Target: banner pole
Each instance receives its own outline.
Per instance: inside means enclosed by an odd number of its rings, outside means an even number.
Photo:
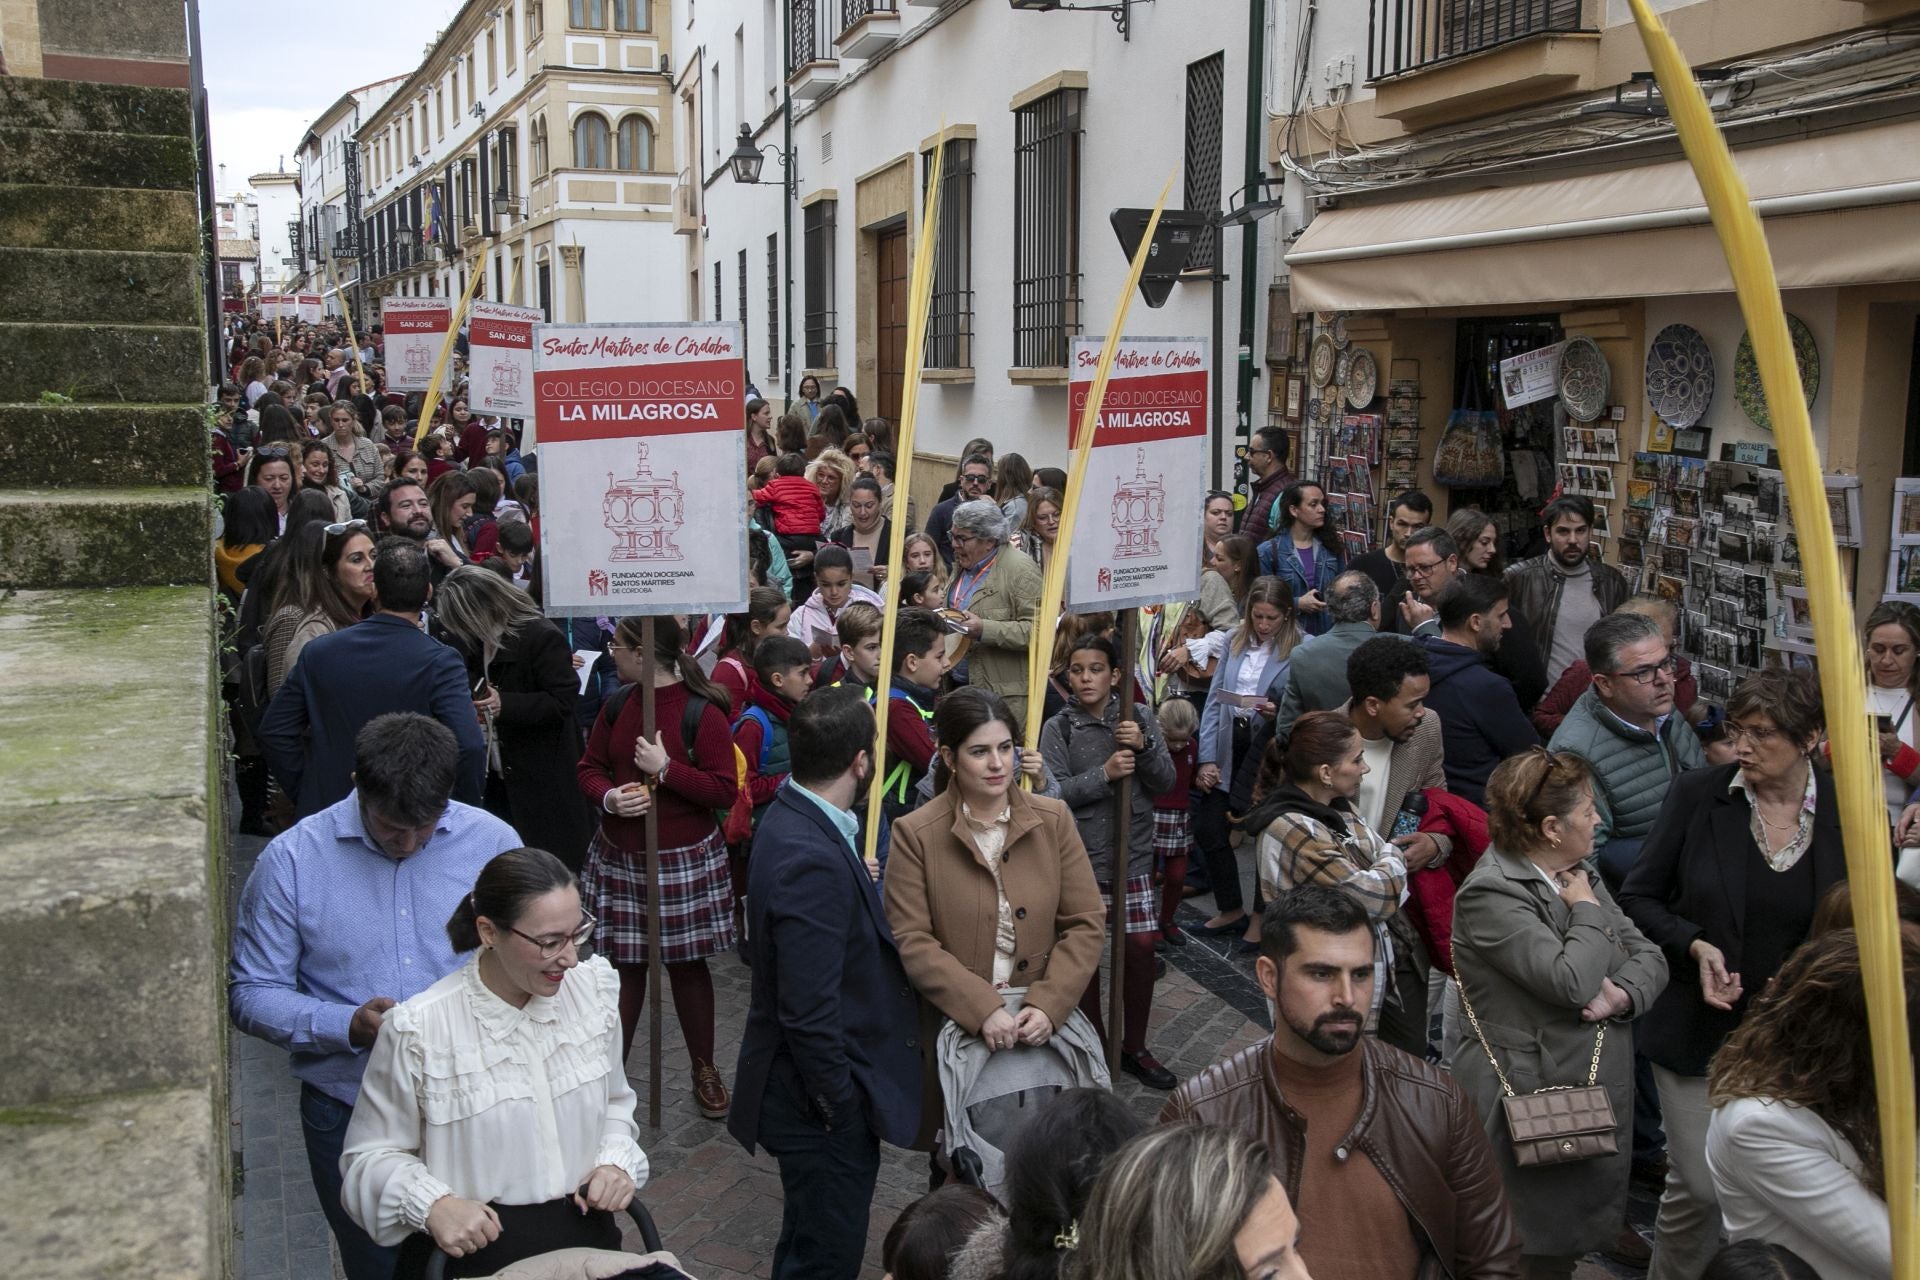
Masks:
[[[325,258],[329,279],[337,295],[342,296],[342,312],[353,356],[354,363],[362,394],[372,398],[373,388],[367,379],[351,315],[351,304],[341,290],[331,252]]]
[[[1135,296],[1161,215],[1178,171],[1168,179],[1151,213],[1135,253],[1102,348],[1074,445],[1054,550],[1045,569],[1043,594],[1030,631],[1027,716],[1023,735],[1025,750],[1037,751],[1046,680],[1063,600],[1067,564],[1082,490],[1102,404],[1131,302]]]
[[[912,450],[924,356],[924,335],[930,307],[934,252],[940,229],[940,178],[944,167],[944,121],[931,163],[919,238],[912,267],[906,343],[908,360],[903,386],[900,425],[896,447],[894,490],[889,532],[887,571],[882,581],[883,623],[874,701],[875,737],[871,780],[867,792],[863,858],[870,876],[879,877],[877,853],[886,763],[887,726],[898,615],[906,513],[912,469]]]
[[[649,785],[652,793],[644,819],[647,896],[647,933],[648,963],[647,984],[649,1089],[648,1106],[649,1127],[657,1130],[661,1127],[662,1099],[662,953],[660,895],[660,858],[657,805],[659,781],[656,777]],[[641,665],[642,737],[651,743],[656,734],[655,644],[656,620],[651,614],[642,618]]]
[[[491,251],[491,245],[482,246],[481,255],[470,275],[466,289],[451,315],[450,324],[434,367],[432,382],[424,398],[414,437],[414,446],[417,450],[426,433],[441,396],[446,368],[466,311],[482,277]]]
[[[1920,1280],[1920,1239],[1916,1239],[1914,1066],[1907,1022],[1901,944],[1876,741],[1864,702],[1865,674],[1853,611],[1845,589],[1814,436],[1765,232],[1737,166],[1683,55],[1646,0],[1631,0],[1632,11],[1683,149],[1702,189],[1750,333],[1795,519],[1814,630],[1860,958],[1875,1072],[1882,1159],[1895,1280]]]
[[[1124,1032],[1124,983],[1127,870],[1130,862],[1131,814],[1134,777],[1130,774],[1119,779],[1114,788],[1114,828],[1108,920],[1111,931],[1107,1054],[1110,1077],[1119,1074]],[[1134,681],[1134,654],[1138,644],[1138,609],[1122,610],[1118,689],[1120,724],[1135,724]]]

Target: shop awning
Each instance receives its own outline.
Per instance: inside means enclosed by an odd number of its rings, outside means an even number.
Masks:
[[[1691,170],[1682,158],[1651,165],[1320,212],[1285,258],[1291,272],[1291,299],[1296,310],[1377,310],[1505,305],[1731,291],[1732,283]],[[1764,222],[1782,288],[1866,284],[1920,278],[1920,121],[1906,120],[1815,137],[1740,148],[1734,153]]]

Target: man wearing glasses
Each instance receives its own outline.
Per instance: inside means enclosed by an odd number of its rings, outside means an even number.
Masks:
[[[1257,546],[1271,538],[1275,530],[1274,509],[1282,493],[1296,478],[1287,465],[1290,449],[1289,439],[1283,431],[1272,428],[1263,428],[1253,433],[1245,457],[1248,468],[1254,478],[1240,532],[1251,539]]]
[[[354,738],[353,789],[345,798],[307,817],[267,845],[249,876],[236,915],[230,965],[229,1010],[234,1027],[292,1051],[293,1074],[301,1081],[301,1118],[311,1177],[349,1280],[386,1280],[393,1272],[399,1250],[378,1245],[342,1210],[340,1160],[363,1073],[386,1012],[459,967],[445,925],[491,858],[522,843],[510,826],[482,810],[450,799],[462,765],[460,746],[451,730],[422,714],[393,713],[371,719]]]
[[[933,541],[947,568],[951,570],[956,560],[951,533],[954,513],[961,504],[986,498],[991,485],[992,460],[982,452],[968,455],[962,464],[956,494],[932,508],[924,531]]]
[[[1706,763],[1697,735],[1683,716],[1675,714],[1675,662],[1659,623],[1642,613],[1615,612],[1594,623],[1585,634],[1585,652],[1594,680],[1553,734],[1551,749],[1579,754],[1591,763],[1599,825],[1593,835],[1598,864],[1608,887],[1616,894],[1661,810],[1675,776]]]

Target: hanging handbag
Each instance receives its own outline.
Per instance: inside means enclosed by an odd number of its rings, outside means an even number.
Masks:
[[[1479,407],[1477,386],[1470,380],[1465,397],[1466,402],[1452,411],[1434,458],[1433,471],[1435,482],[1448,487],[1481,488],[1501,485],[1505,477],[1505,458],[1497,412]]]
[[[1524,1095],[1515,1092],[1483,1034],[1467,994],[1465,978],[1457,973],[1457,987],[1465,1014],[1492,1067],[1503,1093],[1502,1102],[1516,1166],[1523,1168],[1576,1162],[1618,1154],[1617,1129],[1611,1100],[1606,1088],[1597,1083],[1605,1032],[1604,1021],[1597,1029],[1588,1080],[1584,1086],[1549,1086]]]
[[[1190,682],[1205,683],[1211,680],[1218,663],[1218,654],[1211,657],[1203,664],[1197,664],[1184,654],[1187,641],[1205,638],[1212,631],[1207,619],[1195,603],[1180,606],[1181,612],[1157,656],[1163,658],[1177,646],[1183,650],[1183,659],[1177,673]]]

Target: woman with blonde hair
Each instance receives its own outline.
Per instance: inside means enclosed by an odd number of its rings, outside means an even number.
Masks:
[[[1197,1123],[1153,1128],[1130,1141],[1110,1158],[1091,1192],[1066,1276],[1077,1280],[1311,1280],[1296,1245],[1300,1227],[1266,1146],[1236,1131]]]
[[[1064,503],[1060,492],[1049,487],[1030,491],[1019,525],[1018,545],[1020,549],[1044,570],[1056,543],[1060,525],[1060,518]]]
[[[433,596],[433,618],[438,632],[466,659],[470,685],[482,691],[474,699],[489,747],[484,807],[513,826],[526,842],[555,854],[574,873],[581,869],[593,828],[574,776],[582,747],[576,712],[580,683],[569,645],[557,627],[543,616],[528,593],[481,565],[465,565],[450,573]]]
[[[851,523],[849,501],[855,470],[852,460],[837,447],[826,447],[806,467],[805,476],[819,491],[826,510],[820,531],[821,537]]]
[[[1240,625],[1231,634],[1214,672],[1200,726],[1198,762],[1193,785],[1201,797],[1195,819],[1196,837],[1214,893],[1218,913],[1193,931],[1209,936],[1243,932],[1249,951],[1256,943],[1264,897],[1257,882],[1253,916],[1244,911],[1237,861],[1231,844],[1228,822],[1229,797],[1236,770],[1251,756],[1255,739],[1268,731],[1286,687],[1290,655],[1301,639],[1294,612],[1292,591],[1282,579],[1270,576],[1257,578],[1249,587]]]
[[[1668,985],[1668,964],[1658,945],[1643,935],[1588,866],[1598,821],[1590,766],[1579,755],[1537,747],[1501,762],[1485,787],[1491,845],[1457,891],[1452,939],[1457,985],[1448,992],[1448,1063],[1483,1120],[1522,1238],[1522,1276],[1529,1280],[1571,1277],[1581,1255],[1619,1242],[1626,1211],[1634,1102],[1634,1020],[1647,1013]],[[1520,1167],[1502,1099],[1541,1090],[1602,1086],[1613,1115],[1613,1153]],[[1453,1017],[1455,999],[1465,1021]]]

